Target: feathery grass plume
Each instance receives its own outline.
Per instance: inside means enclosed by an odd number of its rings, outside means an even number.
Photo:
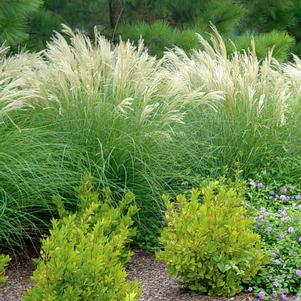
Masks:
[[[277,139],[277,134],[285,122],[285,113],[287,112],[288,100],[290,96],[289,85],[281,69],[281,65],[273,58],[271,53],[263,60],[259,60],[253,52],[234,53],[229,57],[224,41],[217,31],[213,28],[214,33],[209,41],[198,35],[201,46],[201,50],[195,50],[190,57],[185,52],[178,48],[165,54],[166,67],[169,71],[170,86],[177,86],[177,93],[201,91],[208,93],[219,91],[223,98],[212,103],[212,107],[201,106],[198,112],[194,109],[187,112],[186,123],[192,136],[188,140],[195,145],[190,147],[200,154],[200,161],[206,161],[207,172],[221,168],[225,165],[231,166],[235,161],[240,161],[243,169],[248,173],[256,172],[267,163],[267,158],[271,158],[280,147],[281,141]]]
[[[25,70],[27,67],[31,69],[32,59],[27,59],[27,54],[20,54],[13,57],[7,57],[7,55],[9,48],[1,46],[0,49],[0,118],[14,110],[26,108],[31,107],[33,102],[38,96],[36,91],[31,85],[27,85],[25,81],[26,76],[22,75],[22,72],[25,72],[27,76],[30,73]]]
[[[121,41],[115,46],[96,32],[94,42],[80,32],[75,33],[65,26],[63,34],[57,33],[42,55],[45,59],[36,70],[37,86],[41,98],[47,108],[43,118],[53,124],[62,141],[72,148],[78,149],[86,159],[81,161],[82,166],[90,168],[100,187],[110,186],[116,194],[123,194],[126,189],[134,192],[138,205],[142,208],[137,219],[142,230],[141,239],[154,234],[153,224],[158,224],[161,218],[159,198],[164,182],[158,166],[168,158],[162,153],[169,153],[169,160],[173,160],[170,146],[173,139],[175,125],[183,123],[185,113],[184,109],[194,98],[201,102],[208,102],[217,92],[208,93],[195,91],[177,95],[167,84],[167,75],[162,60],[157,60],[145,51],[141,40],[136,48],[132,43]]]
[[[48,229],[50,218],[55,211],[49,203],[53,195],[63,190],[67,195],[80,180],[82,171],[78,172],[75,158],[76,150],[70,152],[64,143],[58,139],[57,135],[44,120],[45,114],[38,108],[43,100],[38,92],[39,83],[35,77],[38,66],[43,63],[39,54],[22,53],[8,56],[9,48],[1,47],[0,52],[0,176],[1,185],[0,190],[0,244],[3,249],[17,250],[33,243],[36,238]],[[69,156],[73,157],[72,161]]]

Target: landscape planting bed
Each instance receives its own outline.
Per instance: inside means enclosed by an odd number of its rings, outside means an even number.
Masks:
[[[188,292],[185,288],[175,282],[168,279],[164,265],[156,260],[152,254],[148,254],[139,250],[135,250],[132,262],[128,265],[128,269],[129,280],[138,279],[142,285],[143,295],[141,301],[189,301],[224,301],[228,300],[235,301],[246,301],[259,300],[248,294],[242,294],[233,298],[212,297],[202,296]],[[34,267],[30,259],[22,259],[18,263],[14,262],[10,266],[7,272],[9,279],[7,284],[4,288],[0,289],[0,301],[22,301],[22,292],[27,288],[31,286],[30,276],[34,268]],[[289,301],[297,300],[295,296],[290,296]]]

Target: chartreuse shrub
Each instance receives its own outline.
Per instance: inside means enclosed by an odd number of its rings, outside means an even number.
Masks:
[[[187,285],[190,289],[211,295],[218,295],[233,296],[241,291],[243,282],[251,280],[265,263],[265,253],[261,250],[260,237],[252,231],[252,219],[246,216],[246,211],[241,205],[241,195],[235,189],[218,182],[211,182],[202,189],[192,189],[190,200],[184,195],[178,195],[176,202],[171,202],[165,195],[166,212],[165,217],[167,225],[162,232],[160,240],[164,249],[157,253],[157,257],[165,262],[170,276],[178,278],[180,282]]]
[[[78,213],[73,214],[66,211],[59,198],[54,198],[62,217],[58,220],[53,219],[49,237],[42,240],[41,255],[37,262],[37,268],[32,277],[35,283],[34,287],[25,293],[24,301],[57,300],[87,300],[137,300],[140,295],[140,290],[137,282],[127,282],[124,264],[130,257],[130,252],[125,247],[134,231],[130,228],[132,224],[132,217],[137,211],[136,206],[128,206],[133,197],[129,193],[121,200],[118,207],[113,207],[107,197],[100,202],[98,194],[89,190],[91,187],[88,181],[77,190],[79,194]]]
[[[7,279],[7,276],[5,274],[5,268],[10,260],[11,258],[7,255],[0,255],[0,284],[5,283]]]

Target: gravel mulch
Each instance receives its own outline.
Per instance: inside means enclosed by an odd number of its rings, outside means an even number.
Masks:
[[[6,273],[8,277],[7,283],[4,287],[0,288],[0,301],[21,301],[24,290],[32,286],[32,281],[31,283],[30,277],[34,268],[34,266],[31,259],[27,257],[22,258],[18,258],[17,262],[16,260],[12,261],[7,269]]]
[[[168,279],[166,270],[163,264],[155,260],[153,255],[145,253],[139,250],[135,250],[132,262],[127,266],[128,276],[129,280],[137,279],[140,281],[143,291],[143,295],[140,301],[224,301],[252,301],[259,300],[247,294],[242,294],[233,298],[222,298],[203,296],[189,292],[182,286],[173,281]],[[34,267],[30,259],[26,258],[23,258],[11,263],[7,270],[7,274],[9,279],[5,287],[0,288],[0,301],[22,301],[22,297],[24,290],[32,286],[32,283],[30,279]],[[292,301],[296,299],[295,297],[289,297],[289,301]]]
[[[139,250],[135,250],[135,254],[132,261],[128,267],[128,271],[129,279],[139,279],[143,292],[141,301],[207,301],[249,301],[258,300],[247,294],[243,294],[233,298],[210,297],[192,293],[187,290],[182,286],[173,281],[168,279],[166,270],[164,264],[155,260],[153,255],[145,253]]]

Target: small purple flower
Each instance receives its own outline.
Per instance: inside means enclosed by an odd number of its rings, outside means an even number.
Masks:
[[[271,255],[272,258],[276,258],[277,255],[274,251]]]
[[[301,200],[301,194],[297,194],[295,197],[295,200]]]
[[[280,286],[279,282],[275,281],[275,283],[274,281],[272,285],[275,287],[279,287]]]
[[[301,235],[298,240],[299,243],[301,243]]]
[[[283,194],[287,193],[287,188],[285,187],[281,187],[279,191],[282,195]]]
[[[286,195],[286,199],[287,201],[290,200],[290,196]]]
[[[270,190],[269,193],[270,196],[274,196],[275,194],[276,193],[272,190]]]
[[[281,294],[281,300],[285,301],[286,300],[288,299],[286,294],[282,293],[284,294]]]
[[[260,182],[255,186],[259,189],[265,188],[264,187],[263,183]]]
[[[294,232],[294,228],[293,227],[289,227],[287,231],[289,233],[293,233]]]
[[[301,275],[301,270],[299,269],[297,269],[295,273],[297,277],[300,277]]]
[[[276,298],[277,296],[276,290],[275,292],[273,289],[272,294],[272,298]]]
[[[280,200],[285,201],[286,199],[286,195],[281,194],[279,198]]]
[[[277,259],[273,262],[277,265],[281,265],[282,263],[283,262],[279,259]]]
[[[288,216],[287,216],[282,219],[287,222],[288,222],[292,219]]]
[[[301,204],[300,204],[296,207],[299,209],[301,209]]]
[[[257,296],[258,296],[259,299],[264,299],[264,298],[266,294],[264,291],[260,291]]]
[[[282,239],[286,236],[282,233],[280,233],[279,236],[280,239]]]
[[[292,277],[289,275],[287,275],[287,279],[291,279]]]
[[[262,216],[269,216],[270,214],[267,210],[266,212],[266,208],[262,207],[263,208],[260,208],[259,212],[260,212]]]
[[[266,230],[268,233],[272,232],[272,227],[267,227]]]
[[[279,215],[281,216],[285,216],[286,214],[286,210],[278,210]]]
[[[250,293],[254,290],[252,289],[254,288],[250,287],[246,290]]]
[[[277,193],[275,196],[276,199],[279,199],[279,195]]]
[[[248,184],[248,186],[253,187],[255,186],[255,182],[254,181],[250,181]]]

